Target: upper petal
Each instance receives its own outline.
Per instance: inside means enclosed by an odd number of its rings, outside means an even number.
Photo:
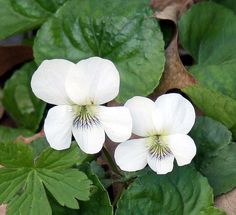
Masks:
[[[195,120],[195,111],[193,106],[189,101],[179,94],[173,93],[169,94],[166,94],[159,97],[157,99],[155,103],[156,107],[156,109],[153,115],[153,120],[155,124],[157,131],[158,129],[159,134],[165,134],[163,135],[172,134],[176,134],[178,133],[187,134],[191,129],[194,124]]]
[[[66,80],[66,90],[71,100],[80,105],[93,104],[103,104],[113,99],[117,96],[119,92],[119,88],[120,80],[119,74],[114,64],[109,60],[98,57],[92,57],[85,60],[81,60],[81,61],[77,63],[76,68],[73,72],[69,74]]]
[[[170,135],[163,137],[162,138],[163,142],[164,140],[166,144],[167,143],[171,151],[174,155],[177,161],[178,166],[182,166],[190,163],[196,154],[196,148],[195,144],[193,140],[190,136],[181,134],[177,134],[175,135]]]
[[[150,168],[158,174],[167,174],[167,173],[172,171],[173,170],[174,156],[171,154],[168,155],[161,159],[158,158],[149,154],[147,158],[148,166],[149,164]]]
[[[146,166],[147,162],[147,155],[148,153],[147,148],[145,145],[146,138],[140,138],[142,139],[137,139],[129,140],[118,145],[115,151],[114,157],[117,164],[120,168],[121,169],[125,171],[135,171],[143,169]]]
[[[151,134],[155,133],[155,128],[152,117],[153,113],[155,109],[155,103],[151,100],[145,97],[137,96],[136,96],[126,101],[125,105],[129,110],[131,114],[133,122],[133,129],[132,129],[134,134],[145,137],[145,136],[149,136]]]
[[[105,133],[103,128],[99,125],[93,124],[95,125],[93,125],[89,127],[79,127],[73,126],[72,131],[76,141],[80,147],[82,151],[83,151],[88,154],[95,154],[99,152],[102,148],[105,141]]]
[[[128,108],[124,107],[111,107],[99,106],[98,109],[98,116],[97,116],[100,122],[104,128],[107,135],[112,141],[117,142],[121,142],[125,141],[130,138],[132,130],[132,119],[129,111]]]
[[[32,90],[37,97],[48,103],[54,104],[57,105],[63,104],[67,104],[69,103],[69,99],[65,90],[65,80],[68,73],[74,68],[75,64],[67,60],[59,59],[55,59],[51,60],[44,60],[40,65],[33,75],[32,77],[31,84]]]
[[[46,138],[52,148],[59,150],[61,150],[69,148],[71,144],[72,133],[73,115],[71,107],[67,105],[61,105],[53,107],[49,110],[44,124],[44,130]]]

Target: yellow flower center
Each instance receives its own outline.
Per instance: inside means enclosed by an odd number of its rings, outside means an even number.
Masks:
[[[162,159],[171,154],[173,154],[172,153],[167,144],[162,140],[161,136],[157,135],[153,136],[151,136],[148,141],[147,144],[148,149],[150,154],[154,157],[156,157],[161,160]]]
[[[100,123],[99,120],[96,115],[97,115],[97,111],[96,106],[92,105],[88,105],[84,106],[73,106],[73,112],[75,113],[75,117],[73,123],[74,126],[78,128],[89,128]]]

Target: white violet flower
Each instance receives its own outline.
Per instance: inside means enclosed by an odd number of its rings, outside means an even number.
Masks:
[[[129,140],[118,145],[115,151],[115,158],[116,162],[121,169],[125,171],[135,171],[143,169],[148,164],[152,170],[159,174],[165,174],[172,171],[173,167],[174,157],[176,160],[178,165],[182,166],[190,163],[196,153],[196,147],[194,142],[191,137],[187,135],[194,124],[195,120],[195,112],[191,103],[186,99],[180,95],[175,93],[160,96],[155,102],[147,98],[138,96],[134,97],[126,102],[125,106],[128,107],[131,113],[133,121],[133,133],[144,138]]]
[[[109,102],[117,96],[119,91],[120,78],[117,70],[113,63],[109,60],[98,57],[92,57],[85,60],[82,60],[75,64],[67,60],[59,59],[47,60],[43,61],[32,77],[31,86],[35,95],[46,102],[57,106],[50,109],[45,120],[44,129],[45,135],[51,147],[58,150],[68,149],[71,144],[72,134],[82,150],[89,154],[93,154],[99,152],[103,146],[105,139],[105,133],[113,142],[122,142],[126,140],[131,136],[132,126],[132,119],[129,111],[127,107],[108,107],[100,105]]]

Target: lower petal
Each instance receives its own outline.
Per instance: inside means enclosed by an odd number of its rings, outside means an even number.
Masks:
[[[97,118],[98,117],[101,123],[104,128],[107,135],[112,141],[117,142],[121,142],[125,141],[130,138],[132,130],[132,119],[129,111],[128,108],[124,107],[111,107],[99,106],[98,109],[99,109]]]
[[[149,154],[147,160],[147,162],[151,169],[157,173],[158,174],[167,174],[167,173],[172,171],[173,170],[174,156],[171,154],[168,155],[161,159],[160,159],[157,157],[153,156]]]
[[[50,109],[45,120],[44,128],[45,136],[51,147],[57,150],[61,150],[69,148],[71,144],[72,133],[73,115],[71,107],[67,105],[60,105],[54,107]]]
[[[195,144],[193,140],[190,136],[182,134],[178,134],[174,135],[170,135],[163,137],[163,139],[168,145],[171,151],[174,155],[177,161],[177,163],[180,167],[181,166],[191,163],[191,162],[193,158],[196,154],[196,148]]]
[[[146,138],[142,138],[140,139],[136,139],[127,141],[122,143],[118,145],[115,151],[114,157],[117,164],[120,168],[121,169],[125,171],[135,171],[143,169],[147,164],[147,159],[146,161],[147,155],[148,153],[147,148],[145,145]]]
[[[95,125],[93,125],[89,127],[78,127],[74,126],[72,129],[72,131],[76,141],[80,147],[82,151],[83,151],[88,154],[95,154],[99,152],[102,148],[105,141],[105,133],[103,128],[99,125],[93,124]]]

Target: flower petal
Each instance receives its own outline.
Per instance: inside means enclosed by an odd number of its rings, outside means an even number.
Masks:
[[[95,154],[99,152],[102,148],[105,141],[105,133],[103,128],[99,125],[94,124],[94,125],[87,128],[83,127],[79,127],[73,126],[72,131],[76,141],[80,147],[82,151],[83,151],[88,154]]]
[[[126,101],[125,105],[130,111],[132,117],[133,123],[133,133],[135,134],[143,137],[148,136],[154,133],[155,135],[155,127],[152,118],[153,113],[155,109],[155,103],[151,100],[145,97],[137,96],[136,96]]]
[[[190,163],[195,155],[196,155],[196,147],[194,142],[192,138],[189,136],[187,135],[177,134],[175,135],[170,135],[163,137],[162,138],[163,142],[164,140],[166,144],[167,143],[171,151],[174,155],[177,161],[178,166],[182,166]]]
[[[129,111],[128,108],[124,107],[111,107],[99,106],[98,109],[98,116],[97,116],[100,122],[104,128],[107,135],[112,141],[117,142],[121,142],[125,141],[130,138],[132,130],[132,119]]]
[[[72,133],[73,115],[71,107],[67,105],[60,105],[54,107],[49,110],[44,124],[44,130],[46,138],[49,143],[51,147],[57,150],[61,150],[69,148],[71,144]]]
[[[150,168],[158,174],[165,174],[172,171],[173,170],[174,156],[171,154],[168,155],[161,159],[158,158],[149,154],[147,158],[148,166],[149,164]]]
[[[163,134],[163,135],[180,133],[187,134],[191,129],[194,124],[195,120],[195,113],[193,105],[186,99],[182,96],[180,94],[172,93],[170,94],[166,94],[159,97],[157,99],[155,103],[156,105],[156,109],[154,113],[153,118],[157,130],[158,130],[159,134]]]
[[[117,164],[120,168],[121,170],[128,171],[135,171],[143,169],[146,166],[147,162],[147,157],[148,151],[146,145],[145,147],[145,142],[147,138],[140,138],[142,139],[137,139],[129,140],[118,145],[115,151],[114,157]]]
[[[52,60],[44,60],[35,72],[32,77],[31,84],[32,89],[35,95],[39,98],[48,103],[58,105],[68,104],[69,103],[69,99],[65,90],[65,80],[68,73],[72,70],[75,65],[75,64],[69,61],[61,59],[54,59]]]
[[[119,74],[116,68],[113,63],[109,60],[98,57],[92,57],[85,60],[81,60],[76,66],[76,70],[69,74],[66,80],[66,90],[71,100],[80,105],[93,104],[103,104],[114,99],[118,95],[119,91],[119,87],[120,79]]]

